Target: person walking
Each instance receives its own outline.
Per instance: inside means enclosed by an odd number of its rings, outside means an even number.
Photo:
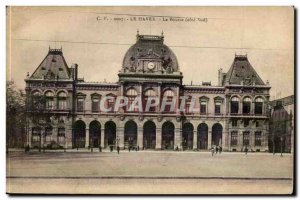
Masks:
[[[214,155],[215,149],[213,148],[215,147],[211,147],[211,152],[213,157]]]
[[[117,151],[118,155],[120,151],[120,147],[118,146],[117,146]]]
[[[220,155],[222,151],[222,147],[220,145],[219,149],[219,153]]]
[[[248,151],[247,145],[245,148],[245,155],[247,155]]]

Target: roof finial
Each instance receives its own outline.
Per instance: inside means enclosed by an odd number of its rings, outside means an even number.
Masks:
[[[164,33],[162,29],[161,36],[164,37]]]
[[[51,48],[50,49],[50,44],[49,47],[49,52]]]

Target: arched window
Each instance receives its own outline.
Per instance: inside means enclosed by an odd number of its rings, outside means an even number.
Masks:
[[[153,89],[149,89],[145,91],[144,98],[144,107],[145,112],[155,112],[156,110],[156,106],[152,106],[155,104],[156,93]],[[145,108],[147,108],[147,104],[148,100],[150,105],[148,109]]]
[[[251,106],[251,99],[249,97],[245,97],[243,100],[243,114],[250,114]]]
[[[99,112],[99,102],[100,96],[98,95],[93,95],[92,98],[92,112]]]
[[[45,108],[48,109],[54,109],[54,96],[53,92],[49,91],[48,90],[45,94]]]
[[[163,95],[164,96],[165,106],[163,112],[171,112],[171,106],[174,102],[173,103],[174,93],[171,89],[167,89],[167,91],[166,89]],[[174,105],[173,106],[174,108]]]
[[[231,100],[231,108],[230,106],[231,110],[231,114],[237,114],[239,110],[239,98],[237,97],[233,97]]]
[[[58,108],[59,110],[63,110],[67,109],[67,96],[65,92],[62,92],[58,93]]]
[[[255,112],[254,110],[255,114],[259,115],[263,113],[263,99],[260,97],[259,97],[255,99]]]
[[[131,88],[129,89],[128,89],[126,93],[126,97],[128,98],[128,103],[126,108],[127,112],[131,106],[134,106],[132,105],[134,101],[137,96],[137,91],[135,89]],[[134,108],[133,112],[138,112],[138,108],[136,106],[135,109]]]

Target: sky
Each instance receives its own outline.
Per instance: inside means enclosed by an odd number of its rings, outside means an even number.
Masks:
[[[228,71],[233,61],[235,54],[247,55],[250,62],[264,82],[268,80],[272,88],[270,93],[271,99],[294,95],[294,11],[292,7],[7,7],[7,80],[14,80],[18,88],[24,89],[26,73],[32,74],[47,54],[49,48],[62,48],[64,56],[69,67],[74,63],[79,64],[79,76],[90,82],[118,82],[117,75],[122,66],[122,60],[128,48],[135,43],[137,30],[142,35],[161,35],[162,30],[165,36],[164,43],[170,47],[177,56],[180,70],[183,74],[183,84],[200,84],[204,81],[211,81],[213,86],[218,84],[218,69],[222,68],[224,73]],[[148,16],[153,16],[150,21]]]

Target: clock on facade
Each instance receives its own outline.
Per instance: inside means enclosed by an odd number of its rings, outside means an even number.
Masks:
[[[153,62],[149,62],[147,66],[149,68],[147,69],[153,70],[155,68],[155,64]]]

